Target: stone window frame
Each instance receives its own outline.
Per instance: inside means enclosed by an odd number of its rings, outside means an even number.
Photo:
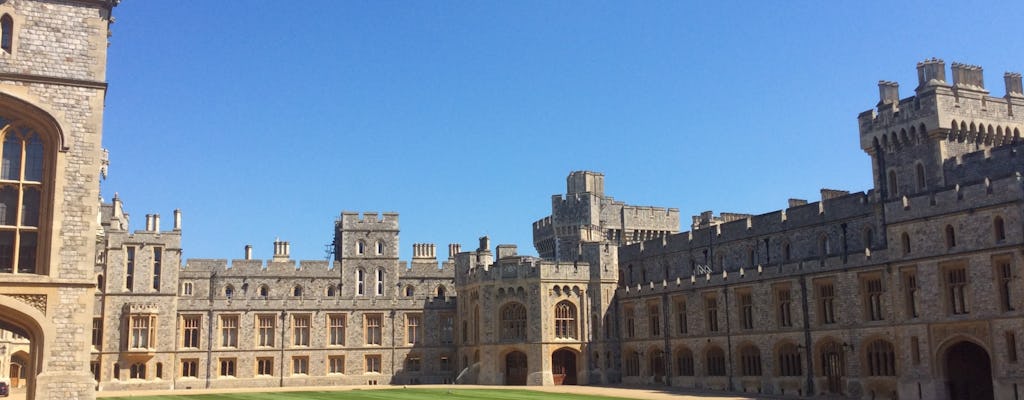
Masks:
[[[635,306],[632,304],[625,304],[623,307],[623,312],[625,323],[622,328],[626,329],[624,333],[626,338],[633,338],[636,336],[635,321]]]
[[[147,350],[156,348],[156,343],[158,327],[156,314],[148,313],[138,313],[128,315],[129,328],[128,343],[128,349],[139,350]]]
[[[721,347],[716,344],[710,344],[705,350],[705,372],[706,376],[726,376],[726,358],[725,353]]]
[[[95,350],[102,350],[103,328],[103,318],[93,318],[92,322],[91,341],[92,348]]]
[[[863,317],[865,321],[873,322],[886,320],[886,311],[885,307],[886,287],[883,274],[879,271],[874,271],[859,274],[858,278],[861,292]]]
[[[657,337],[661,336],[663,327],[661,321],[661,305],[659,300],[650,300],[645,305],[648,318],[648,337]]]
[[[277,322],[278,316],[275,314],[257,314],[254,318],[254,324],[256,336],[256,347],[261,348],[276,347],[276,339]]]
[[[330,313],[326,315],[326,321],[328,340],[328,346],[345,346],[347,342],[347,329],[348,313]]]
[[[905,317],[909,319],[917,318],[920,314],[919,290],[919,285],[917,281],[917,267],[911,267],[900,268],[901,282],[903,286],[903,299],[904,303]]]
[[[147,366],[145,362],[137,362],[131,364],[129,368],[130,376],[129,374],[129,379],[136,380],[147,380]]]
[[[683,296],[677,296],[672,298],[675,315],[675,331],[678,336],[688,335],[687,299]]]
[[[311,342],[312,318],[311,314],[305,313],[291,314],[291,330],[292,338],[291,345],[294,347],[309,347]]]
[[[134,292],[134,284],[136,252],[135,246],[125,246],[125,290],[129,292]]]
[[[328,374],[345,374],[345,355],[328,355],[327,360],[328,370]]]
[[[358,268],[355,270],[356,286],[356,295],[359,296],[365,295],[365,279],[366,273],[363,268]]]
[[[999,309],[1002,313],[1015,311],[1014,300],[1014,282],[1016,279],[1016,269],[1013,262],[1013,258],[1012,254],[1000,254],[992,257],[993,274],[998,295]]]
[[[438,319],[440,328],[440,344],[454,344],[455,332],[455,315],[451,313],[441,313]]]
[[[423,314],[419,313],[405,313],[406,331],[406,343],[415,345],[420,343],[422,340],[422,328]]]
[[[800,351],[800,347],[795,343],[787,341],[779,345],[776,354],[778,376],[783,377],[796,377],[803,376],[803,358]]]
[[[382,371],[382,363],[383,357],[379,354],[366,354],[364,357],[364,373],[373,373],[380,374]]]
[[[375,296],[381,296],[385,295],[385,271],[382,267],[378,267],[375,271]]]
[[[740,329],[745,330],[754,330],[754,303],[753,294],[751,288],[747,287],[745,288],[739,288],[734,290],[737,300],[738,317],[740,324]]]
[[[528,318],[529,314],[527,308],[523,303],[516,301],[508,301],[499,308],[499,321],[500,341],[505,342],[524,340],[528,338],[528,332],[527,328],[529,320]]]
[[[895,346],[889,341],[885,339],[879,338],[871,341],[865,346],[863,355],[867,371],[867,376],[874,377],[893,377],[897,376],[897,363],[895,350]]]
[[[405,363],[405,372],[420,372],[422,369],[422,357],[417,353],[411,353],[406,355]]]
[[[760,349],[755,345],[751,343],[747,343],[742,345],[741,345],[738,351],[738,363],[740,367],[740,376],[750,377],[761,376],[763,372],[763,362]]]
[[[993,217],[993,232],[994,238],[997,243],[1003,243],[1006,239],[1006,235],[1005,222],[1001,215],[997,215]]]
[[[184,296],[192,296],[194,292],[194,286],[193,282],[189,281],[183,281],[181,285],[182,285],[181,295]]]
[[[298,355],[296,356],[292,356],[292,365],[291,376],[304,376],[309,375],[309,355]]]
[[[579,330],[577,326],[578,322],[577,315],[577,306],[570,300],[562,300],[555,305],[554,310],[554,337],[557,339],[569,339],[573,340],[578,339],[578,334]]]
[[[181,315],[180,317],[182,330],[181,340],[180,344],[181,348],[197,349],[201,346],[202,328],[202,315]]]
[[[705,308],[705,328],[707,332],[718,332],[720,329],[719,322],[717,294],[713,293],[705,293],[703,296]]]
[[[944,229],[945,235],[945,244],[947,249],[952,249],[957,246],[956,237],[956,231],[952,224],[947,224]]]
[[[695,376],[694,358],[692,350],[688,347],[684,346],[677,350],[675,360],[676,358],[677,373],[681,376]]]
[[[179,376],[182,378],[198,378],[198,370],[199,360],[195,358],[189,358],[185,359],[180,359],[180,371]]]
[[[792,308],[792,285],[789,283],[780,283],[772,285],[772,291],[775,303],[776,319],[778,326],[782,328],[788,328],[793,327]]]
[[[0,16],[0,51],[4,54],[11,55],[15,54],[15,49],[17,41],[18,31],[15,27],[16,25],[13,11],[4,10],[2,16]]]
[[[383,331],[383,313],[366,313],[364,316],[364,345],[380,346],[382,345]]]
[[[255,361],[256,363],[255,376],[273,376],[275,368],[274,367],[274,357],[257,357]]]
[[[819,325],[830,325],[838,323],[836,302],[838,298],[836,295],[836,287],[834,278],[820,278],[813,281],[814,294],[816,299],[817,321]]]
[[[222,357],[218,359],[219,365],[218,373],[218,377],[237,377],[237,358],[233,357]]]
[[[959,315],[970,314],[971,304],[970,300],[972,291],[971,288],[970,276],[968,273],[968,267],[966,261],[955,261],[953,262],[943,263],[939,265],[942,276],[942,286],[944,290],[945,310],[948,315]]]
[[[221,339],[219,342],[221,348],[238,348],[238,336],[239,322],[240,318],[239,314],[223,314],[218,317],[219,330]]]

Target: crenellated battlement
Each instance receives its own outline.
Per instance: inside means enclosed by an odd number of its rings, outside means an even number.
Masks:
[[[952,84],[947,83],[944,60],[934,58],[918,63],[918,86],[915,91],[915,96],[899,99],[899,84],[891,81],[878,81],[880,100],[876,108],[862,112],[858,117],[862,149],[871,154],[879,150],[894,151],[902,147],[922,143],[931,138],[944,138],[948,140],[962,142],[981,142],[987,144],[998,145],[1019,137],[1019,131],[1024,128],[1024,116],[1020,113],[1024,105],[1024,98],[1020,73],[1010,72],[1004,73],[1005,93],[1003,97],[991,97],[985,87],[983,70],[980,66],[961,63],[951,64]]]
[[[398,230],[399,214],[394,212],[386,212],[378,214],[377,212],[366,212],[362,213],[347,211],[343,211],[339,220],[341,227],[346,230],[363,230],[367,229],[380,230],[385,229]]]
[[[917,219],[934,215],[950,214],[967,209],[980,209],[989,206],[1014,201],[1024,197],[1024,179],[1020,171],[1009,171],[1004,170],[1001,176],[985,176],[960,183],[946,189],[909,196],[904,196],[898,200],[887,202],[885,206],[887,220],[893,223]],[[957,166],[954,168],[967,168],[967,164]],[[969,162],[973,169],[977,165],[973,162]],[[972,153],[971,158],[977,158],[977,153]],[[1019,167],[1020,159],[1014,158]],[[987,158],[982,162],[994,162]]]
[[[251,259],[235,259],[231,260],[223,259],[187,259],[181,269],[182,271],[215,273],[219,276],[236,276],[240,277],[251,276],[255,277],[260,276],[314,277],[329,273],[331,277],[337,276],[334,269],[341,265],[338,261],[332,262],[320,260],[301,260],[297,262],[294,260],[282,261]]]
[[[1009,176],[1024,171],[1024,143],[1015,143],[1011,145],[1003,146],[966,153],[944,161],[943,168],[947,185],[962,184],[987,178],[993,178]]]

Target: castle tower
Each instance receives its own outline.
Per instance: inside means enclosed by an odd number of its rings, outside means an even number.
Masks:
[[[99,180],[105,156],[101,144],[104,99],[107,85],[105,74],[110,16],[116,0],[58,2],[23,0],[0,2],[0,124],[5,132],[2,159],[5,166],[2,179],[18,182],[18,206],[0,209],[0,217],[5,221],[0,229],[0,325],[29,339],[30,350],[25,367],[28,399],[94,399],[94,378],[90,370],[90,334],[97,277],[94,273],[96,233],[99,229]]]
[[[397,278],[399,235],[399,215],[395,213],[384,213],[366,212],[361,215],[354,212],[344,212],[336,223],[335,234],[335,257],[340,262],[343,286],[341,295],[368,298],[383,296],[392,296]]]
[[[948,171],[964,154],[980,151],[989,151],[999,146],[1020,141],[1020,131],[1024,129],[1024,115],[1020,114],[1024,105],[1020,73],[1005,73],[1006,94],[1002,97],[991,97],[985,86],[982,67],[958,63],[951,65],[952,82],[948,81],[944,60],[934,58],[917,63],[918,81],[914,96],[904,99],[899,98],[899,84],[888,81],[879,81],[880,100],[876,108],[863,112],[858,117],[862,150],[871,155],[875,192],[884,199],[895,200],[902,196],[923,193],[942,187],[951,187],[959,182],[958,176]]]

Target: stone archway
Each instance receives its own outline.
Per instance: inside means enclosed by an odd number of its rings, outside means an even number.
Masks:
[[[528,361],[525,353],[518,351],[512,351],[505,356],[505,385],[526,385],[527,376],[528,374]]]
[[[567,348],[563,348],[556,351],[552,354],[552,368],[553,380],[555,385],[574,385],[578,384],[577,378],[578,374],[577,365],[577,353]]]
[[[823,389],[826,393],[833,394],[844,394],[843,385],[846,372],[845,357],[842,346],[838,343],[834,341],[829,341],[819,347],[821,376],[825,377],[825,385]]]
[[[991,369],[991,360],[987,351],[977,344],[967,341],[962,341],[953,345],[947,349],[944,357],[945,375],[949,400],[994,400]]]
[[[648,364],[650,374],[652,377],[654,383],[665,383],[666,365],[664,353],[661,349],[651,349]]]
[[[27,352],[9,349],[2,362],[9,363],[8,378],[18,387],[25,388],[27,400],[34,400],[37,396],[37,380],[43,372],[45,349],[46,345],[43,326],[49,326],[42,315],[30,307],[24,305],[6,296],[0,296],[0,329],[13,333],[27,340]]]

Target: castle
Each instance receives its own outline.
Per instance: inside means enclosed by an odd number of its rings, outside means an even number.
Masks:
[[[1024,241],[1021,131],[1024,127],[1022,75],[1006,73],[1004,97],[990,96],[980,67],[954,63],[950,79],[943,60],[921,61],[913,97],[900,98],[898,83],[881,81],[877,106],[857,116],[861,147],[872,160],[873,188],[859,194],[822,188],[818,202],[790,198],[786,209],[759,215],[703,212],[682,232],[678,209],[632,206],[605,195],[603,174],[587,171],[571,172],[564,193],[551,198],[551,214],[531,224],[538,257],[519,255],[515,245],[493,245],[485,236],[472,251],[450,243],[446,258],[438,259],[435,244],[413,243],[411,261],[399,261],[399,214],[343,212],[334,222],[334,261],[292,261],[288,241],[275,240],[271,260],[254,260],[249,245],[238,259],[181,259],[182,213],[176,209],[163,230],[159,214],[146,215],[144,229],[132,231],[122,200],[97,201],[106,158],[101,143],[107,33],[114,1],[82,0],[56,3],[23,0],[0,3],[0,160],[0,372],[25,389],[29,398],[90,399],[96,391],[440,383],[507,385],[609,384],[658,385],[709,391],[801,397],[971,399],[1017,398],[1024,380],[1017,340],[1023,326],[1024,291],[1019,274]]]

